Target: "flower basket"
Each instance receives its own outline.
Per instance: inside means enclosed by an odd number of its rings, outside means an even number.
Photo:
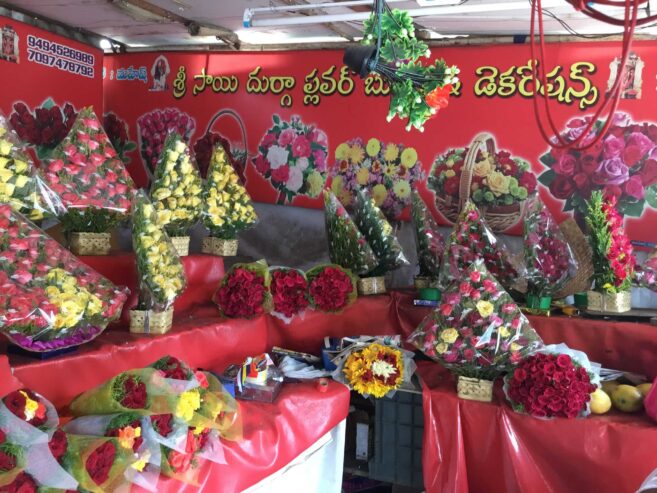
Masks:
[[[482,132],[474,138],[467,152],[460,178],[458,200],[452,196],[443,194],[436,194],[435,203],[439,212],[452,223],[457,222],[460,211],[471,196],[472,182],[477,155],[480,150],[495,154],[496,150],[496,144],[494,138],[490,133]],[[489,206],[477,205],[494,232],[504,231],[514,225],[523,217],[525,208],[525,200],[521,200],[513,204]]]
[[[111,248],[111,233],[95,233],[73,232],[70,236],[70,249],[75,255],[88,256],[102,256],[109,255]]]
[[[189,250],[190,236],[171,236],[170,239],[179,256],[189,256]]]
[[[237,255],[238,245],[238,240],[236,239],[229,240],[208,236],[202,240],[202,252],[207,254],[224,257]]]
[[[459,398],[483,402],[491,402],[493,394],[493,381],[467,377],[462,376],[458,376],[457,383],[457,394]]]
[[[631,291],[624,291],[617,293],[603,293],[595,291],[587,291],[587,309],[590,311],[606,313],[623,313],[631,310]]]
[[[358,293],[362,295],[372,295],[381,294],[386,292],[385,277],[381,276],[377,276],[375,277],[371,277],[359,278],[357,283]]]
[[[173,306],[168,309],[161,312],[150,310],[130,310],[130,332],[141,334],[166,334],[171,329],[173,321]]]

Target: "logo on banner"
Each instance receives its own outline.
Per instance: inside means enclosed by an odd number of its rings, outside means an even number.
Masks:
[[[0,59],[15,63],[19,63],[19,38],[13,27],[9,25],[2,28],[1,34],[2,42],[0,54]]]
[[[118,68],[116,75],[116,80],[121,81],[130,81],[137,80],[142,82],[147,83],[148,79],[147,68],[146,66],[142,66],[136,69],[134,66],[131,66],[127,68]]]
[[[626,63],[625,71],[621,85],[621,98],[626,99],[641,99],[642,89],[642,72],[644,67],[644,63],[636,53],[631,52]],[[611,91],[620,71],[621,60],[617,56],[610,64],[610,77],[608,81],[607,92]]]
[[[167,81],[167,79],[170,73],[170,66],[168,60],[164,55],[160,55],[155,60],[151,68],[152,83],[148,90],[153,91],[166,91],[169,87]]]

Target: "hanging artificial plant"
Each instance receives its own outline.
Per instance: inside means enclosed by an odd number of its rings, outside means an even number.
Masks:
[[[387,120],[391,121],[395,116],[408,120],[406,131],[414,127],[423,132],[425,122],[447,106],[453,83],[457,83],[459,70],[456,66],[448,67],[443,59],[436,60],[431,64],[425,65],[419,60],[423,57],[429,58],[431,54],[427,44],[415,37],[414,23],[408,12],[396,9],[392,10],[386,5],[384,0],[375,0],[374,10],[369,19],[364,22],[364,33],[363,46],[350,47],[345,51],[344,63],[363,78],[371,72],[379,74],[389,84],[391,91],[390,107]]]

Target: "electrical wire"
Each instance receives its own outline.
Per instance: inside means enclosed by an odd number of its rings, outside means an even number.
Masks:
[[[622,32],[615,33],[601,34],[583,34],[578,32],[564,20],[551,11],[542,8],[541,10],[543,14],[553,19],[559,23],[570,35],[584,39],[601,39],[612,36],[616,36],[622,34]],[[532,0],[527,0],[530,5],[532,4]]]

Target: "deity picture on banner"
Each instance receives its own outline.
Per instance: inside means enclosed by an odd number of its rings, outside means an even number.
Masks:
[[[642,72],[644,67],[644,63],[636,53],[632,52],[629,56],[626,65],[626,69],[621,82],[621,98],[626,99],[641,99],[642,91]],[[616,80],[620,71],[620,65],[621,61],[617,56],[610,64],[610,77],[608,83],[607,91],[610,91]]]
[[[8,25],[1,29],[1,35],[2,41],[0,53],[0,59],[15,63],[19,63],[19,39],[18,35],[12,26]]]
[[[168,60],[164,55],[160,55],[155,60],[150,71],[152,78],[152,83],[148,90],[157,92],[162,91],[167,91],[169,87],[167,80],[170,73],[170,66]]]

